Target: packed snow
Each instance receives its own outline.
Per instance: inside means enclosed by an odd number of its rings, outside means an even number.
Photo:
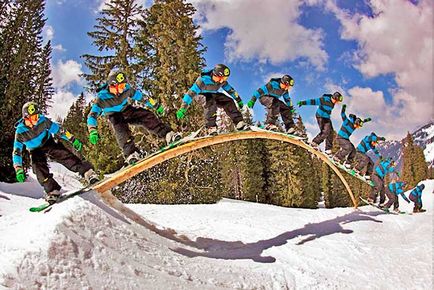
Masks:
[[[133,222],[103,202],[97,193],[89,192],[56,205],[47,213],[30,213],[27,208],[42,203],[42,189],[32,177],[24,184],[0,184],[0,287],[19,289],[264,289],[432,289],[433,201],[434,180],[424,181],[423,203],[428,212],[409,215],[391,215],[369,206],[362,206],[357,210],[352,208],[318,209],[297,209],[223,199],[218,204],[204,205],[157,205],[129,204],[129,208],[158,226],[161,231],[157,233]],[[56,179],[64,176],[65,189],[76,187],[79,183],[57,169]],[[410,213],[413,206],[400,199],[401,209]]]

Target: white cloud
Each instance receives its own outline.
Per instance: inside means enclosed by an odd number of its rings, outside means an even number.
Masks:
[[[361,112],[376,114],[379,118],[376,122],[379,130],[386,130],[386,134],[403,137],[406,132],[430,120],[433,116],[433,12],[431,0],[422,0],[415,4],[406,0],[370,0],[368,4],[372,8],[373,16],[357,14],[353,15],[344,10],[339,9],[332,0],[327,2],[326,7],[336,15],[342,25],[341,38],[349,40],[356,40],[358,44],[358,50],[354,56],[355,66],[364,76],[370,78],[389,73],[393,75],[399,88],[389,90],[393,98],[391,103],[386,105],[382,92],[374,92],[367,88],[354,88],[349,90],[350,95],[358,99],[354,101],[354,107]]]
[[[71,83],[75,82],[79,84],[83,84],[84,82],[79,75],[83,73],[82,70],[82,65],[77,62],[73,60],[68,60],[64,62],[60,59],[53,67],[52,75],[53,77],[53,83],[55,88],[63,88],[67,86]]]
[[[50,25],[45,25],[44,29],[43,30],[44,39],[47,41],[52,40],[54,36],[54,28]]]
[[[60,52],[64,52],[67,50],[61,45],[63,44],[57,44],[59,45],[55,45],[52,47],[54,51],[55,50]]]
[[[60,89],[56,91],[56,92],[53,96],[52,101],[53,101],[50,108],[48,110],[48,114],[53,120],[57,120],[59,118],[63,119],[66,115],[67,114],[70,107],[77,98],[72,92],[65,90]]]
[[[225,28],[230,30],[225,42],[225,53],[229,61],[250,61],[256,59],[263,63],[269,62],[273,64],[277,64],[302,58],[306,58],[316,69],[323,70],[328,57],[323,47],[323,31],[308,29],[297,23],[300,12],[299,8],[303,1],[295,0],[288,4],[288,0],[234,0],[230,1],[224,0],[193,0],[192,2],[198,10],[197,17],[203,30],[215,30]]]

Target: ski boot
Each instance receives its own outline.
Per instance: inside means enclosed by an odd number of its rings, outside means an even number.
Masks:
[[[84,177],[87,183],[90,185],[94,184],[100,180],[98,174],[92,169],[90,169],[84,173]]]
[[[323,152],[329,157],[332,157],[332,150],[328,149]]]
[[[182,138],[181,134],[177,133],[173,131],[171,131],[167,133],[166,136],[165,135],[167,145],[171,145],[170,144],[179,140]]]
[[[287,134],[296,135],[296,131],[295,128],[291,127],[287,129],[286,132]]]
[[[279,129],[276,125],[272,124],[268,124],[263,128],[266,130],[272,131],[274,132],[278,132],[279,130]]]
[[[134,151],[133,153],[126,157],[125,162],[125,163],[129,165],[133,165],[143,158],[141,152],[137,151]]]
[[[218,130],[216,126],[212,126],[214,127],[208,127],[207,130],[207,135],[210,136],[214,136],[218,135]]]
[[[241,121],[237,123],[235,127],[237,131],[241,131],[246,130],[249,128],[248,124],[247,124],[243,121]]]
[[[54,190],[48,193],[45,193],[44,198],[47,203],[52,204],[56,203],[59,198],[60,198],[61,194],[59,190]]]

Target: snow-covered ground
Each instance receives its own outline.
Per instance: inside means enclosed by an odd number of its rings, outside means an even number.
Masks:
[[[0,183],[0,287],[23,289],[222,289],[226,288],[245,289],[432,289],[433,203],[434,180],[425,181],[423,200],[427,213],[408,215],[388,215],[367,205],[355,210],[351,208],[319,209],[294,209],[225,199],[214,205],[144,205],[132,204],[127,206],[161,228],[169,228],[191,239],[193,244],[174,241],[175,232],[167,230],[157,234],[127,219],[121,214],[104,204],[96,193],[90,192],[57,205],[48,213],[31,213],[26,209],[41,202],[42,190],[33,179],[26,183],[11,185]],[[411,211],[412,206],[401,200],[401,210]],[[72,187],[76,185],[74,180],[63,180]]]

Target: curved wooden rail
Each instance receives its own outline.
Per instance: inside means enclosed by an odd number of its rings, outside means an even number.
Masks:
[[[344,185],[351,198],[355,208],[357,208],[357,202],[345,178],[339,170],[326,156],[302,142],[285,135],[271,132],[243,131],[209,137],[200,138],[188,143],[179,146],[161,153],[157,155],[141,161],[128,169],[114,175],[95,185],[93,189],[100,193],[103,193],[118,185],[141,172],[165,161],[186,153],[206,147],[222,143],[239,140],[254,139],[262,139],[275,140],[290,143],[296,145],[305,149],[311,153],[316,155],[328,165],[338,176]]]

